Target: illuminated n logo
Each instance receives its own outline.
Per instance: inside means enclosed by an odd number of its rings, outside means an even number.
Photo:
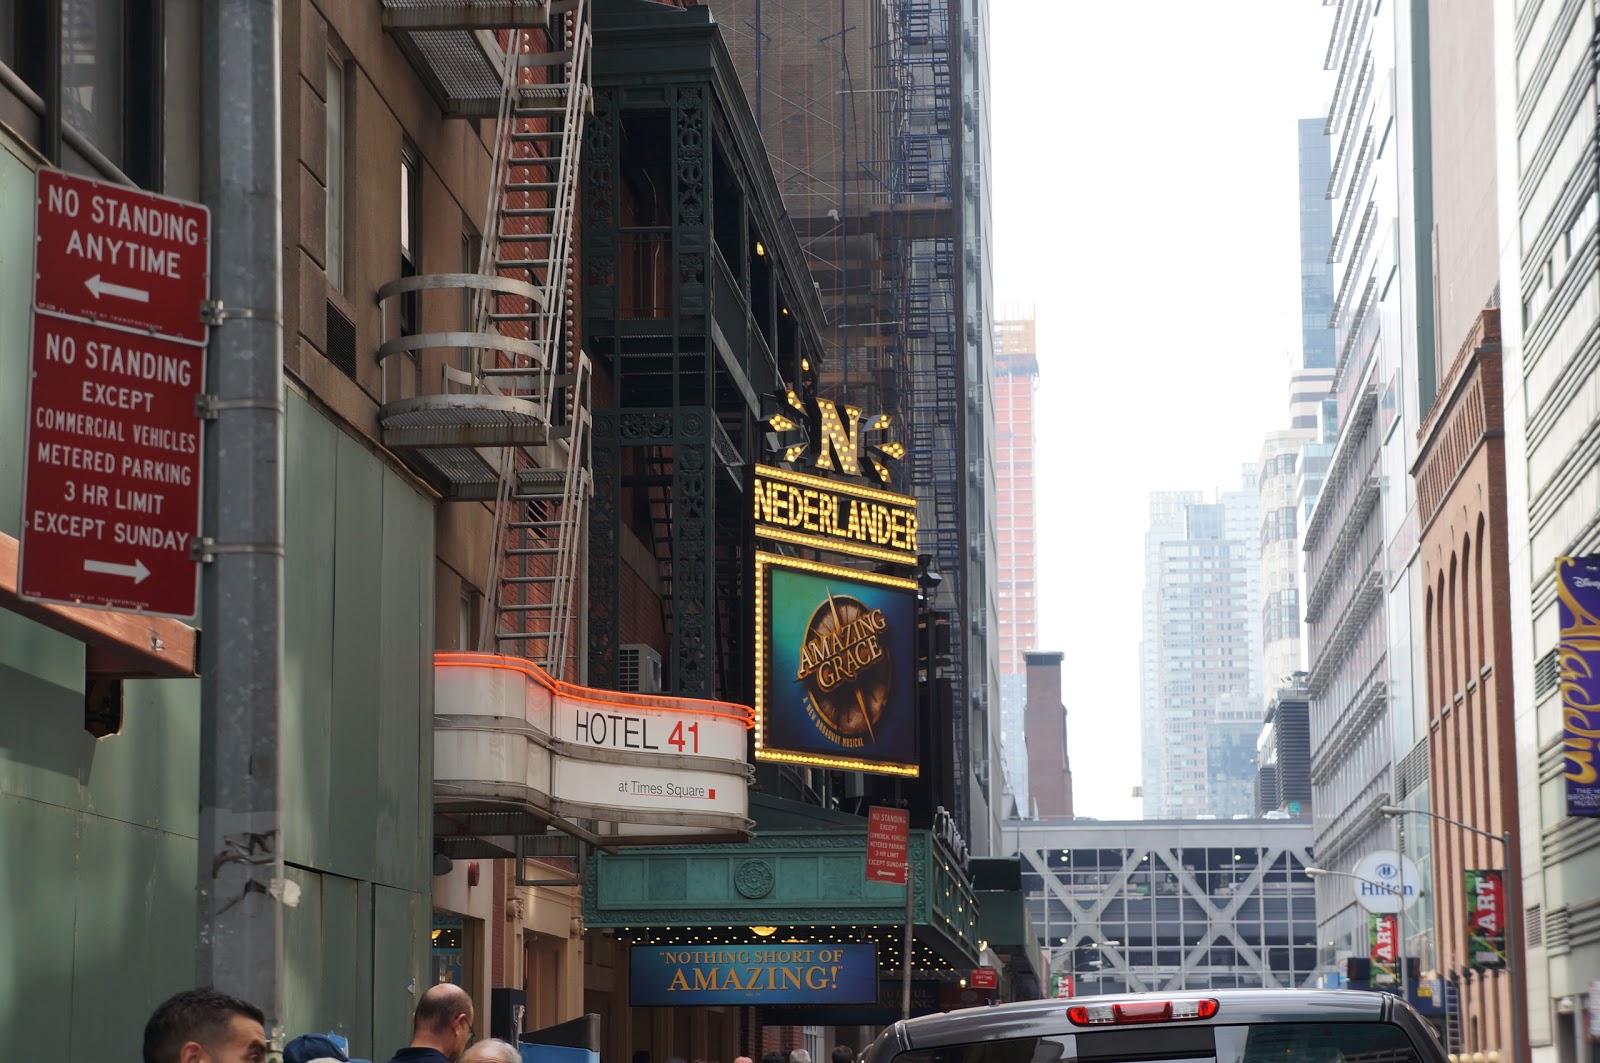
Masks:
[[[862,409],[847,404],[844,408],[845,419],[841,419],[839,410],[834,400],[818,398],[817,402],[820,418],[819,448],[816,463],[817,468],[833,470],[852,475],[860,475],[859,459],[860,441],[859,425]]]
[[[772,434],[767,444],[780,452],[785,463],[803,462],[818,469],[854,476],[872,476],[886,485],[892,480],[888,463],[900,462],[906,455],[905,444],[890,440],[892,417],[884,412],[863,420],[863,410],[856,406],[801,394],[791,387],[781,393],[781,408],[762,421]]]

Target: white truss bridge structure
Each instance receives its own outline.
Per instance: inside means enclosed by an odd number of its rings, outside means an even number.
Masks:
[[[1289,988],[1307,985],[1318,974],[1315,885],[1304,869],[1311,865],[1311,820],[1279,820],[1101,822],[1085,820],[1009,821],[1004,830],[1006,845],[1020,855],[1028,913],[1054,975],[1071,974],[1077,995],[1109,992],[1220,988]]]

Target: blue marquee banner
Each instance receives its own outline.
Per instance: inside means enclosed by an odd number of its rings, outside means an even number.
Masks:
[[[1559,620],[1559,675],[1562,700],[1567,815],[1600,817],[1600,766],[1596,759],[1600,749],[1600,557],[1560,557],[1555,564]]]
[[[875,944],[776,944],[748,945],[634,946],[630,951],[630,1005],[635,1006],[677,1006],[801,1004],[873,1004],[878,998],[878,972]]]

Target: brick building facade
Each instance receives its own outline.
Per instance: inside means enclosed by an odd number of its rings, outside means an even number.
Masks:
[[[1424,593],[1425,687],[1432,811],[1497,835],[1517,820],[1516,764],[1514,754],[1512,667],[1499,310],[1482,310],[1472,332],[1444,377],[1444,384],[1419,434],[1419,457],[1415,467]],[[1504,867],[1504,855],[1491,840],[1435,819],[1432,830],[1433,874],[1439,970],[1458,987],[1464,1048],[1510,1055],[1510,980],[1504,971],[1472,969],[1469,962],[1464,871]],[[1511,919],[1507,934],[1520,936],[1519,920]]]

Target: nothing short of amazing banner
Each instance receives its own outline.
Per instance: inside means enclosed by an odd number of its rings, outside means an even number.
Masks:
[[[777,944],[747,945],[635,946],[630,950],[630,1005],[638,1006],[780,1005],[791,1004],[866,1004],[878,1000],[878,974],[875,944]]]

